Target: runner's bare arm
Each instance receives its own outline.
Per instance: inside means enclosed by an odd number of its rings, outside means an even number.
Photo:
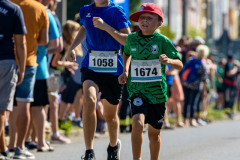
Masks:
[[[121,29],[122,30],[118,31],[117,30],[113,28],[102,20],[100,17],[93,17],[93,25],[97,28],[98,28],[107,32],[120,43],[123,45],[125,45],[126,39],[129,33],[131,33],[131,31],[129,27]]]
[[[123,73],[119,76],[118,81],[119,79],[119,84],[126,84],[128,78],[129,72],[129,68],[131,60],[131,56],[127,56],[124,52],[123,57],[123,66],[124,64]]]
[[[174,68],[178,70],[181,70],[183,68],[183,64],[182,63],[179,59],[172,59],[168,58],[165,54],[161,54],[159,57],[159,61],[164,64],[168,64]]]
[[[127,56],[124,52],[123,54],[123,63],[124,67],[123,68],[123,72],[128,72],[129,71],[129,67],[131,62],[131,56]]]
[[[74,61],[76,60],[76,56],[74,50],[81,42],[82,44],[82,42],[86,37],[86,31],[84,26],[81,26],[77,35],[69,49],[67,56],[67,60],[70,61]]]
[[[79,44],[83,42],[83,41],[86,37],[86,31],[84,26],[81,26],[76,37],[73,42],[69,49],[69,51],[75,49]]]

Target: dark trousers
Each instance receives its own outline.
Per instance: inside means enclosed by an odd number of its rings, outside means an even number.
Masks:
[[[236,98],[237,92],[237,87],[235,86],[226,85],[225,83],[224,88],[224,108],[228,108],[233,109],[234,103]]]
[[[183,114],[184,118],[194,118],[194,116],[199,100],[199,99],[201,95],[199,90],[195,90],[185,87],[183,87],[185,100],[184,99],[184,103]],[[188,117],[188,115],[190,111],[190,115]]]

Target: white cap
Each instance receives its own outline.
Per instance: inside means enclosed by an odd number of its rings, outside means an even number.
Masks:
[[[199,36],[197,36],[193,39],[193,43],[198,44],[205,44],[205,43],[204,39]]]

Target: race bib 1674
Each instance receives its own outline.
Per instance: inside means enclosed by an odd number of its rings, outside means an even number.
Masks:
[[[159,61],[160,60],[132,60],[131,63],[131,81],[134,82],[149,82],[162,81],[161,64]]]

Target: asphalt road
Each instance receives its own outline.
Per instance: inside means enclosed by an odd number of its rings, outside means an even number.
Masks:
[[[178,128],[174,130],[162,130],[162,143],[160,157],[161,160],[240,160],[240,120],[226,120],[222,121],[214,122],[209,125],[204,127],[194,128]],[[55,147],[55,151],[51,153],[37,153],[33,151],[35,155],[37,160],[80,160],[82,155],[84,154],[84,146],[83,135],[77,136],[72,136],[72,144],[64,145],[52,145]],[[97,160],[106,160],[107,154],[106,149],[109,143],[107,135],[104,135],[99,138],[95,139],[95,152]],[[120,134],[120,138],[122,142],[121,160],[132,160],[131,147],[131,139],[130,134]],[[142,160],[150,160],[149,156],[148,141],[147,133],[144,134],[144,139],[142,155]]]

